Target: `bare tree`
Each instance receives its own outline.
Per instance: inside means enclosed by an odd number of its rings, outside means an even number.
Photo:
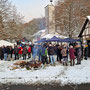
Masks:
[[[22,18],[18,12],[17,14],[17,11],[15,7],[16,6],[12,6],[11,2],[10,2],[7,0],[0,0],[0,33],[1,39],[17,39],[21,38],[21,34],[20,36],[21,32],[22,27],[21,29],[22,22]],[[4,33],[4,37],[3,35]]]
[[[62,35],[63,34],[64,34],[71,38],[74,37],[76,37],[80,31],[80,29],[86,16],[89,15],[90,15],[90,1],[89,0],[85,1],[87,0],[65,0],[62,2],[58,1],[56,5],[55,12],[56,26],[60,31]]]

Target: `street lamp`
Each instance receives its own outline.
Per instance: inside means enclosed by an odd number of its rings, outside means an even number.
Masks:
[[[53,0],[50,0],[50,1],[52,5]]]

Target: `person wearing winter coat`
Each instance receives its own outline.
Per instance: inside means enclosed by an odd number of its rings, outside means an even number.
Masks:
[[[85,45],[84,56],[86,57],[83,59],[87,60],[88,58],[88,45]]]
[[[18,55],[19,51],[19,50],[17,46],[15,46],[14,49],[15,60],[18,59],[19,59],[19,53]]]
[[[23,50],[23,48],[21,46],[17,49],[19,49],[19,58],[21,58]]]
[[[3,60],[3,50],[1,46],[0,49],[0,59]]]
[[[14,51],[11,45],[10,48],[11,59],[13,58],[12,54],[13,56],[13,51]]]
[[[11,59],[11,57],[10,46],[7,46],[7,48],[8,60],[9,62]]]
[[[32,58],[31,57],[31,47],[29,45],[28,50],[28,59]]]
[[[26,60],[27,50],[26,46],[24,46],[23,51],[23,60]]]
[[[61,52],[62,48],[61,45],[58,45],[56,46],[57,48],[56,52],[57,56],[57,61],[60,61],[61,64],[62,55]]]
[[[50,58],[50,61],[52,65],[55,65],[55,57],[54,59],[55,50],[52,44],[49,44],[48,50]]]
[[[41,45],[38,45],[38,51],[37,56],[38,54],[39,63],[41,60]]]
[[[68,63],[67,55],[67,51],[66,47],[63,47],[63,49],[61,51],[62,56],[63,60],[63,65],[66,65],[67,67]]]
[[[35,61],[38,51],[38,46],[36,45],[34,45],[32,49],[32,58],[34,59],[31,59],[35,62],[37,61]]]
[[[44,65],[45,63],[48,64],[47,55],[48,51],[47,53],[47,49],[45,45],[44,44],[41,48],[41,60]]]
[[[81,64],[81,57],[82,53],[81,48],[79,44],[77,44],[76,47],[76,52],[77,56],[76,54],[77,62],[77,64],[75,65]]]
[[[7,47],[3,46],[2,51],[3,49],[4,59],[6,62],[7,60],[8,55],[7,48]]]
[[[75,63],[75,50],[72,45],[71,47],[70,45],[69,51],[70,61],[71,65],[70,63],[71,67],[73,65],[74,67]]]

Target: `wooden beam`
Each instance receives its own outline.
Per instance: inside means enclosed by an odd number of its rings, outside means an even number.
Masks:
[[[90,34],[86,34],[88,35],[81,35],[84,36],[90,36]]]

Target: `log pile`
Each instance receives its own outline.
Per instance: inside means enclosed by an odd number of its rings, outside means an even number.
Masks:
[[[38,69],[42,67],[42,62],[34,61],[17,61],[14,63],[13,70],[18,69],[17,67],[19,66],[21,68],[26,68],[27,70],[31,70],[32,68],[36,70],[37,69]]]

